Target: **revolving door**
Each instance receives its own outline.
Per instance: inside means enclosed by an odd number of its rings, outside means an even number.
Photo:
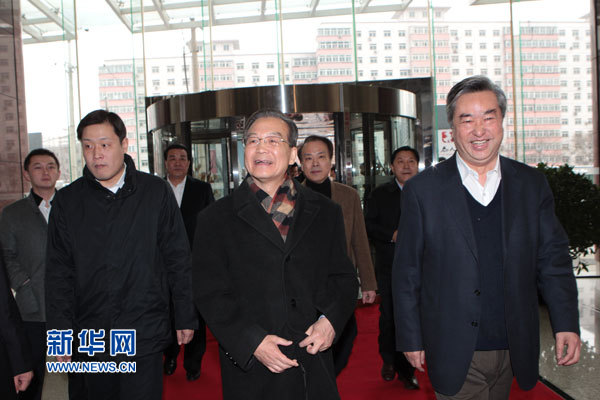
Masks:
[[[165,175],[162,152],[171,142],[179,142],[191,148],[192,152],[191,172],[193,176],[211,183],[216,198],[223,197],[239,186],[245,177],[243,138],[244,124],[247,117],[259,108],[273,108],[281,110],[295,120],[299,130],[298,145],[309,135],[320,135],[329,138],[334,144],[336,180],[357,188],[362,200],[376,186],[390,179],[390,155],[396,147],[407,145],[417,148],[415,95],[405,90],[352,84],[322,84],[314,85],[279,86],[244,88],[147,99],[149,163],[151,172],[161,176]]]

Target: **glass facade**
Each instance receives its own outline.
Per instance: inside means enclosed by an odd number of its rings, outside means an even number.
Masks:
[[[64,165],[62,179],[65,183],[80,175],[81,159],[73,130],[81,116],[94,109],[106,108],[119,114],[127,124],[131,155],[142,169],[148,169],[144,97],[188,93],[237,87],[336,82],[361,82],[433,77],[432,91],[436,104],[433,121],[433,161],[453,153],[444,107],[446,94],[452,85],[468,75],[485,74],[504,89],[509,99],[502,153],[533,165],[541,161],[554,165],[567,163],[590,175],[598,174],[593,164],[598,153],[593,144],[592,66],[590,5],[588,0],[574,0],[566,11],[559,0],[543,0],[519,2],[499,1],[443,1],[439,0],[369,1],[322,0],[318,1],[172,1],[154,2],[150,0],[102,1],[49,0],[45,2],[23,0],[22,17],[29,132],[41,132],[43,145],[58,152]]]

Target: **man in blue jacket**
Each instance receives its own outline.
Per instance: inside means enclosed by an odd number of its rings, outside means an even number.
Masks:
[[[392,275],[397,348],[404,353],[413,366],[421,370],[426,359],[429,375],[438,399],[473,398],[508,399],[513,374],[524,391],[533,388],[538,380],[539,339],[538,290],[546,301],[556,340],[558,365],[571,365],[579,360],[580,348],[577,291],[568,250],[568,239],[555,215],[553,197],[545,177],[533,168],[498,155],[503,136],[502,122],[506,111],[506,97],[500,88],[484,76],[474,76],[461,81],[452,88],[447,97],[447,116],[452,127],[457,153],[449,159],[422,172],[407,182],[403,190],[401,215]]]

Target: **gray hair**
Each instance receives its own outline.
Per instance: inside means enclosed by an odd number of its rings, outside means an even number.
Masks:
[[[447,118],[450,125],[453,126],[453,119],[457,101],[462,95],[470,93],[485,91],[491,91],[495,94],[503,119],[506,113],[507,103],[506,96],[502,89],[488,78],[481,75],[467,77],[452,87],[447,96],[446,107]]]
[[[248,136],[248,130],[258,119],[263,118],[275,118],[279,119],[285,123],[288,127],[288,138],[287,140],[290,146],[296,147],[298,135],[298,129],[295,123],[292,119],[288,117],[280,111],[275,109],[260,109],[253,113],[247,120],[245,125],[244,134],[244,141]]]

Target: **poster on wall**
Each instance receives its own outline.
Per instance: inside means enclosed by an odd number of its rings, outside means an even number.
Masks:
[[[452,129],[442,129],[438,131],[437,139],[438,138],[437,144],[438,152],[438,160],[442,161],[442,160],[450,158],[454,154],[455,150],[455,145],[452,136]]]

